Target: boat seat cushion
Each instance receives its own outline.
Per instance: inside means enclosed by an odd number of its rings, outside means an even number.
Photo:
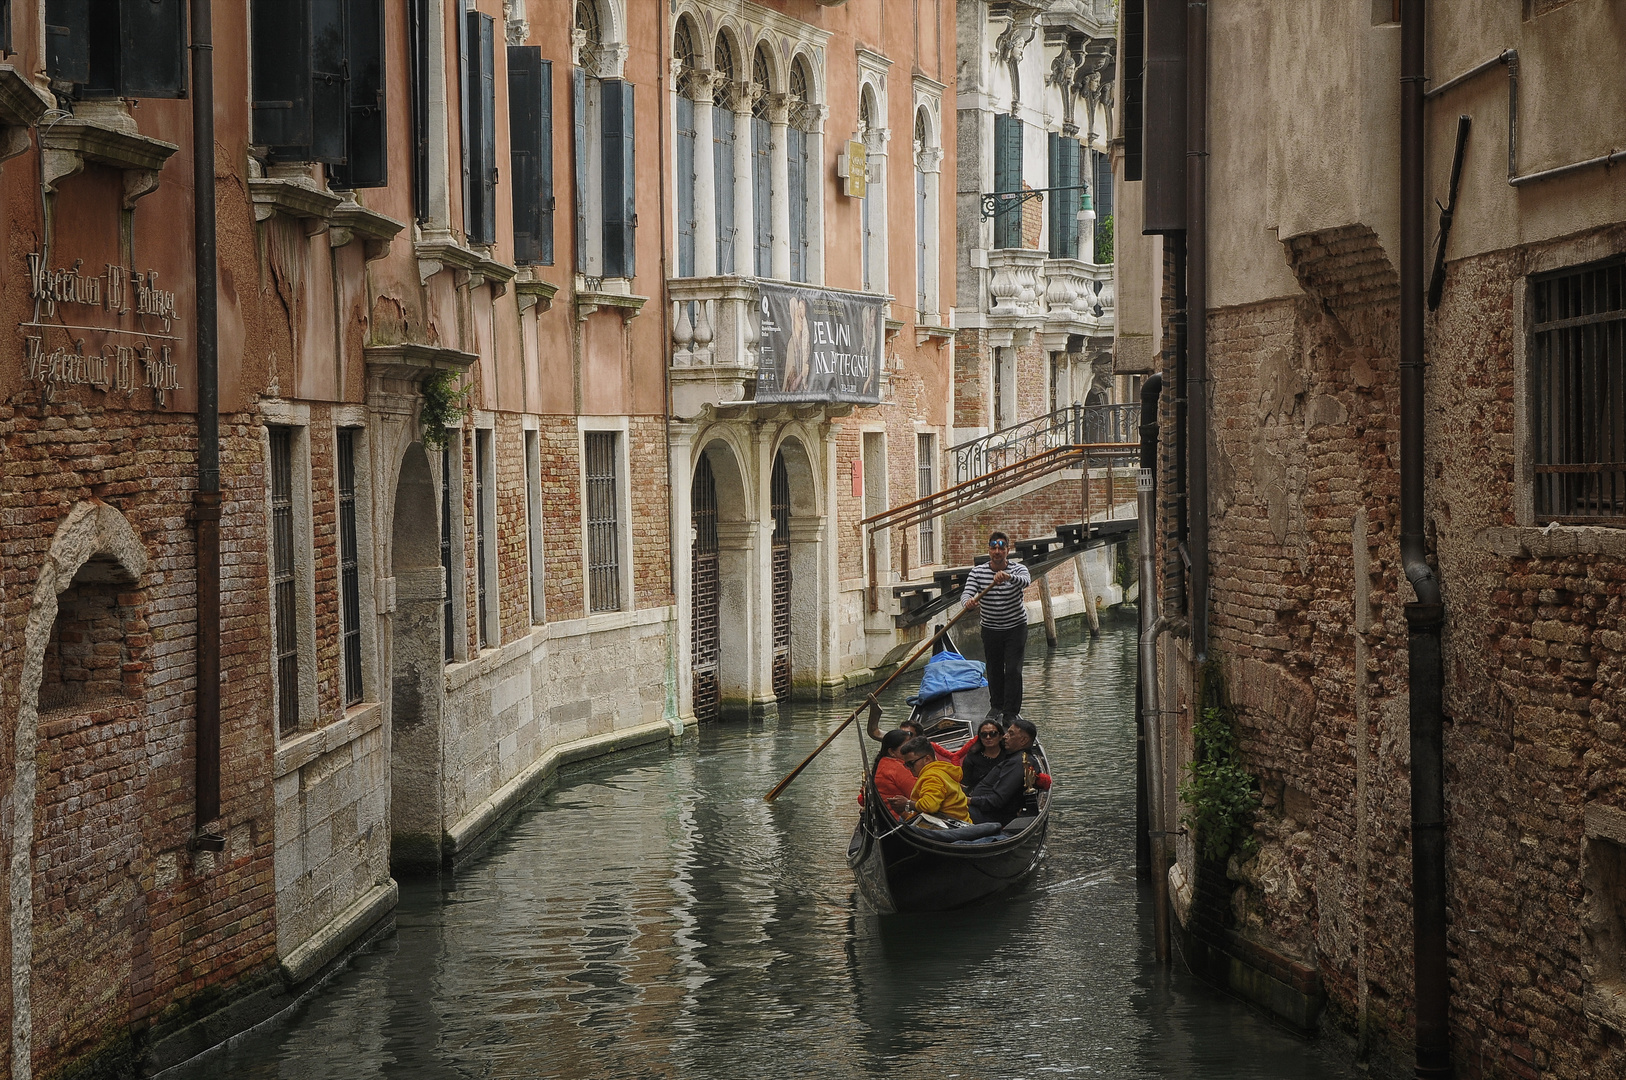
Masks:
[[[986,823],[947,829],[919,829],[937,840],[963,842],[978,840],[995,836],[1003,830],[997,823]]]
[[[1030,825],[1038,819],[1035,816],[1027,815],[1016,817],[1003,827],[1004,832],[1014,835],[1023,831]]]

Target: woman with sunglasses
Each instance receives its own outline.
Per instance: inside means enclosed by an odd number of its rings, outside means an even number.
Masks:
[[[976,738],[966,744],[964,756],[960,763],[962,771],[961,784],[966,791],[972,790],[993,768],[1004,753],[1002,742],[1004,731],[1001,725],[990,718],[979,725]]]

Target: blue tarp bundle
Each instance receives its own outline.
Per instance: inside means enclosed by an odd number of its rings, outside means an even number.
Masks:
[[[945,650],[932,656],[927,662],[918,695],[907,700],[910,705],[925,702],[958,691],[969,690],[987,686],[984,663],[967,659],[956,652]]]

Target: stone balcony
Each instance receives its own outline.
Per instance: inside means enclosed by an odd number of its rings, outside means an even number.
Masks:
[[[673,414],[685,418],[698,415],[705,407],[751,401],[758,367],[757,292],[754,278],[739,276],[669,278],[668,297],[673,306],[670,364]]]
[[[1043,249],[996,249],[988,252],[988,325],[1001,337],[1008,332],[1013,339],[1040,335],[1054,348],[1065,348],[1068,336],[1111,337],[1114,323],[1113,266],[1072,259],[1051,259]]]

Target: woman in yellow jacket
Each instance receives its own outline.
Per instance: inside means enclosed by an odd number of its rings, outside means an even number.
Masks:
[[[962,772],[959,767],[937,759],[934,748],[926,737],[915,737],[899,748],[904,763],[917,778],[910,798],[906,800],[894,797],[891,802],[900,813],[928,813],[969,823],[971,819],[966,796],[960,784]]]

